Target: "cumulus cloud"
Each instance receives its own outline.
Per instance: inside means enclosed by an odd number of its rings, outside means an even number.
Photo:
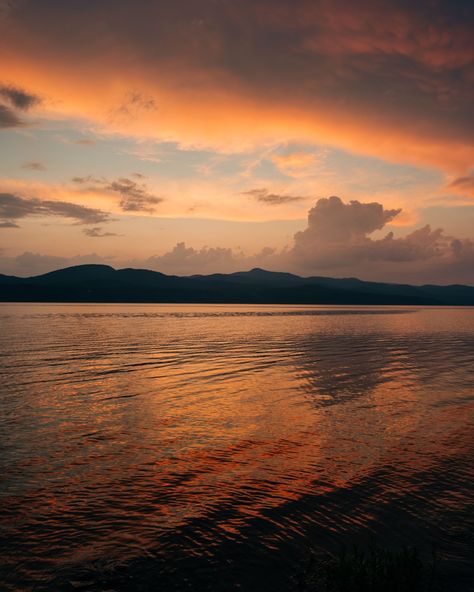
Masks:
[[[265,187],[260,189],[255,189],[243,192],[243,195],[247,195],[253,198],[257,201],[269,205],[279,205],[294,202],[301,201],[307,198],[299,196],[287,195],[271,193]]]
[[[175,270],[176,273],[183,269],[201,270],[210,268],[214,269],[231,268],[236,256],[232,249],[219,247],[215,248],[204,247],[198,250],[191,247],[186,247],[185,242],[180,242],[170,251],[160,256],[150,257],[147,261],[151,268],[157,268],[171,270]]]
[[[464,283],[474,285],[474,244],[472,240],[449,236],[442,229],[426,226],[416,229],[405,236],[397,237],[390,231],[381,238],[373,238],[371,234],[382,229],[399,215],[400,209],[385,209],[382,204],[375,202],[364,203],[356,201],[344,202],[338,197],[320,198],[309,212],[307,228],[295,234],[292,244],[280,251],[268,247],[251,256],[239,250],[218,246],[195,248],[182,241],[166,253],[154,255],[146,259],[126,260],[114,260],[114,267],[135,267],[152,269],[166,273],[180,275],[206,274],[218,272],[226,273],[259,267],[277,271],[290,271],[304,276],[317,275],[341,277],[359,277],[366,280],[416,283]],[[25,275],[35,269],[37,273],[82,262],[111,262],[96,255],[85,258],[50,258],[42,255],[27,253],[18,258],[0,258],[0,271]],[[0,194],[0,215],[8,225],[27,215],[38,215],[45,212],[72,217],[70,210],[64,210],[61,204],[52,210],[51,201],[6,199],[4,194]],[[109,236],[113,233],[104,233],[99,225],[85,230],[85,234],[92,237]],[[85,223],[96,224],[91,215],[80,213]]]
[[[296,234],[295,239],[295,248],[308,249],[314,244],[327,242],[332,243],[342,242],[347,243],[352,243],[364,238],[368,234],[380,229],[395,218],[401,211],[401,209],[385,210],[381,204],[375,202],[371,203],[362,203],[358,201],[352,201],[346,204],[337,196],[319,199],[314,207],[308,212],[308,226],[306,230]]]
[[[185,242],[179,242],[169,251],[161,255],[156,255],[140,261],[130,261],[128,265],[147,268],[171,274],[184,275],[219,273],[226,273],[248,269],[258,266],[273,267],[281,263],[282,253],[268,247],[263,249],[255,255],[248,255],[241,251],[222,247],[204,247],[197,249],[190,246],[186,246]]]
[[[25,198],[9,193],[0,193],[0,218],[6,226],[10,228],[12,224],[17,224],[13,221],[33,216],[57,216],[73,220],[78,224],[94,224],[106,222],[110,220],[110,214],[101,210],[67,202],[47,200],[43,200],[36,198]]]
[[[380,239],[373,239],[370,235],[395,219],[401,209],[386,210],[380,203],[363,203],[356,201],[345,203],[337,196],[318,200],[315,206],[309,211],[307,229],[295,234],[293,246],[289,253],[289,266],[305,273],[321,273],[341,275],[359,276],[365,279],[418,282],[423,279],[430,281],[443,281],[449,277],[456,281],[474,283],[474,243],[470,240],[447,236],[441,228],[433,229],[428,225],[413,231],[406,236],[397,238],[392,231]]]
[[[103,191],[120,195],[120,200],[119,204],[121,209],[126,212],[137,212],[154,213],[156,210],[156,206],[162,202],[163,198],[156,196],[149,191],[145,183],[131,180],[125,177],[110,181],[104,178],[100,178],[90,175],[81,177],[75,177],[71,180],[78,185],[88,185],[87,190],[91,190],[98,186]]]
[[[112,265],[116,268],[130,268],[151,269],[173,275],[189,275],[221,272],[226,273],[243,270],[254,267],[259,263],[271,267],[273,259],[280,256],[274,249],[267,248],[252,256],[247,256],[240,251],[218,247],[205,247],[198,249],[186,246],[185,242],[181,242],[164,254],[151,256],[145,259],[120,259],[112,257],[104,257],[95,253],[70,257],[62,257],[30,252],[26,252],[16,257],[10,257],[0,254],[0,273],[22,276],[28,276],[35,275],[74,265],[93,263],[99,263]]]

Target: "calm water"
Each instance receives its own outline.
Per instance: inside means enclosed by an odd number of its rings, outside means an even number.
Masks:
[[[474,412],[474,309],[245,306],[77,305],[1,304],[0,309],[0,442],[2,590],[199,590],[287,591],[311,548],[337,549],[345,542],[374,540],[385,545],[415,544],[427,552],[435,542],[442,556],[449,587],[457,592],[474,589],[473,492]]]

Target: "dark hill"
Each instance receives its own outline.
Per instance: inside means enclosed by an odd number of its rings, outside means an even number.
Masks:
[[[80,265],[29,278],[0,275],[0,301],[51,302],[138,302],[216,303],[330,304],[474,305],[474,287],[461,285],[443,286],[428,285],[416,286],[363,281],[355,278],[338,279],[321,277],[306,278],[287,273],[272,272],[257,268],[249,271],[228,274],[196,275],[187,277],[171,276],[149,270],[135,269],[116,270],[106,265]]]

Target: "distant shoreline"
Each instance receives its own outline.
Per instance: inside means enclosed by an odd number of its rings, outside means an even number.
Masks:
[[[390,308],[407,309],[415,307],[420,308],[428,307],[431,308],[464,308],[468,309],[474,307],[474,304],[462,304],[464,305],[435,303],[429,304],[417,304],[357,303],[336,304],[334,303],[308,303],[300,302],[296,303],[276,302],[221,302],[174,301],[134,301],[118,300],[114,301],[90,300],[4,300],[0,298],[0,305],[31,304],[88,305],[132,305],[141,306],[145,305],[182,306],[230,306],[249,307],[253,306],[310,307],[326,307],[346,309],[355,307],[360,308],[369,308],[373,307],[382,308]]]
[[[446,286],[397,284],[363,281],[356,278],[302,277],[290,273],[274,272],[258,269],[238,273],[185,276],[174,276],[148,270],[132,269],[117,270],[105,265],[80,265],[29,278],[0,275],[0,302],[127,304],[196,304],[253,305],[400,306],[474,306],[474,286],[450,285]]]

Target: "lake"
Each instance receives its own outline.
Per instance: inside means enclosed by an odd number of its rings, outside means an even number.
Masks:
[[[415,545],[426,555],[436,545],[448,590],[473,590],[474,524],[474,308],[292,306],[0,304],[0,436],[2,591],[62,590],[289,591],[310,550],[331,549],[372,540],[387,546]]]

